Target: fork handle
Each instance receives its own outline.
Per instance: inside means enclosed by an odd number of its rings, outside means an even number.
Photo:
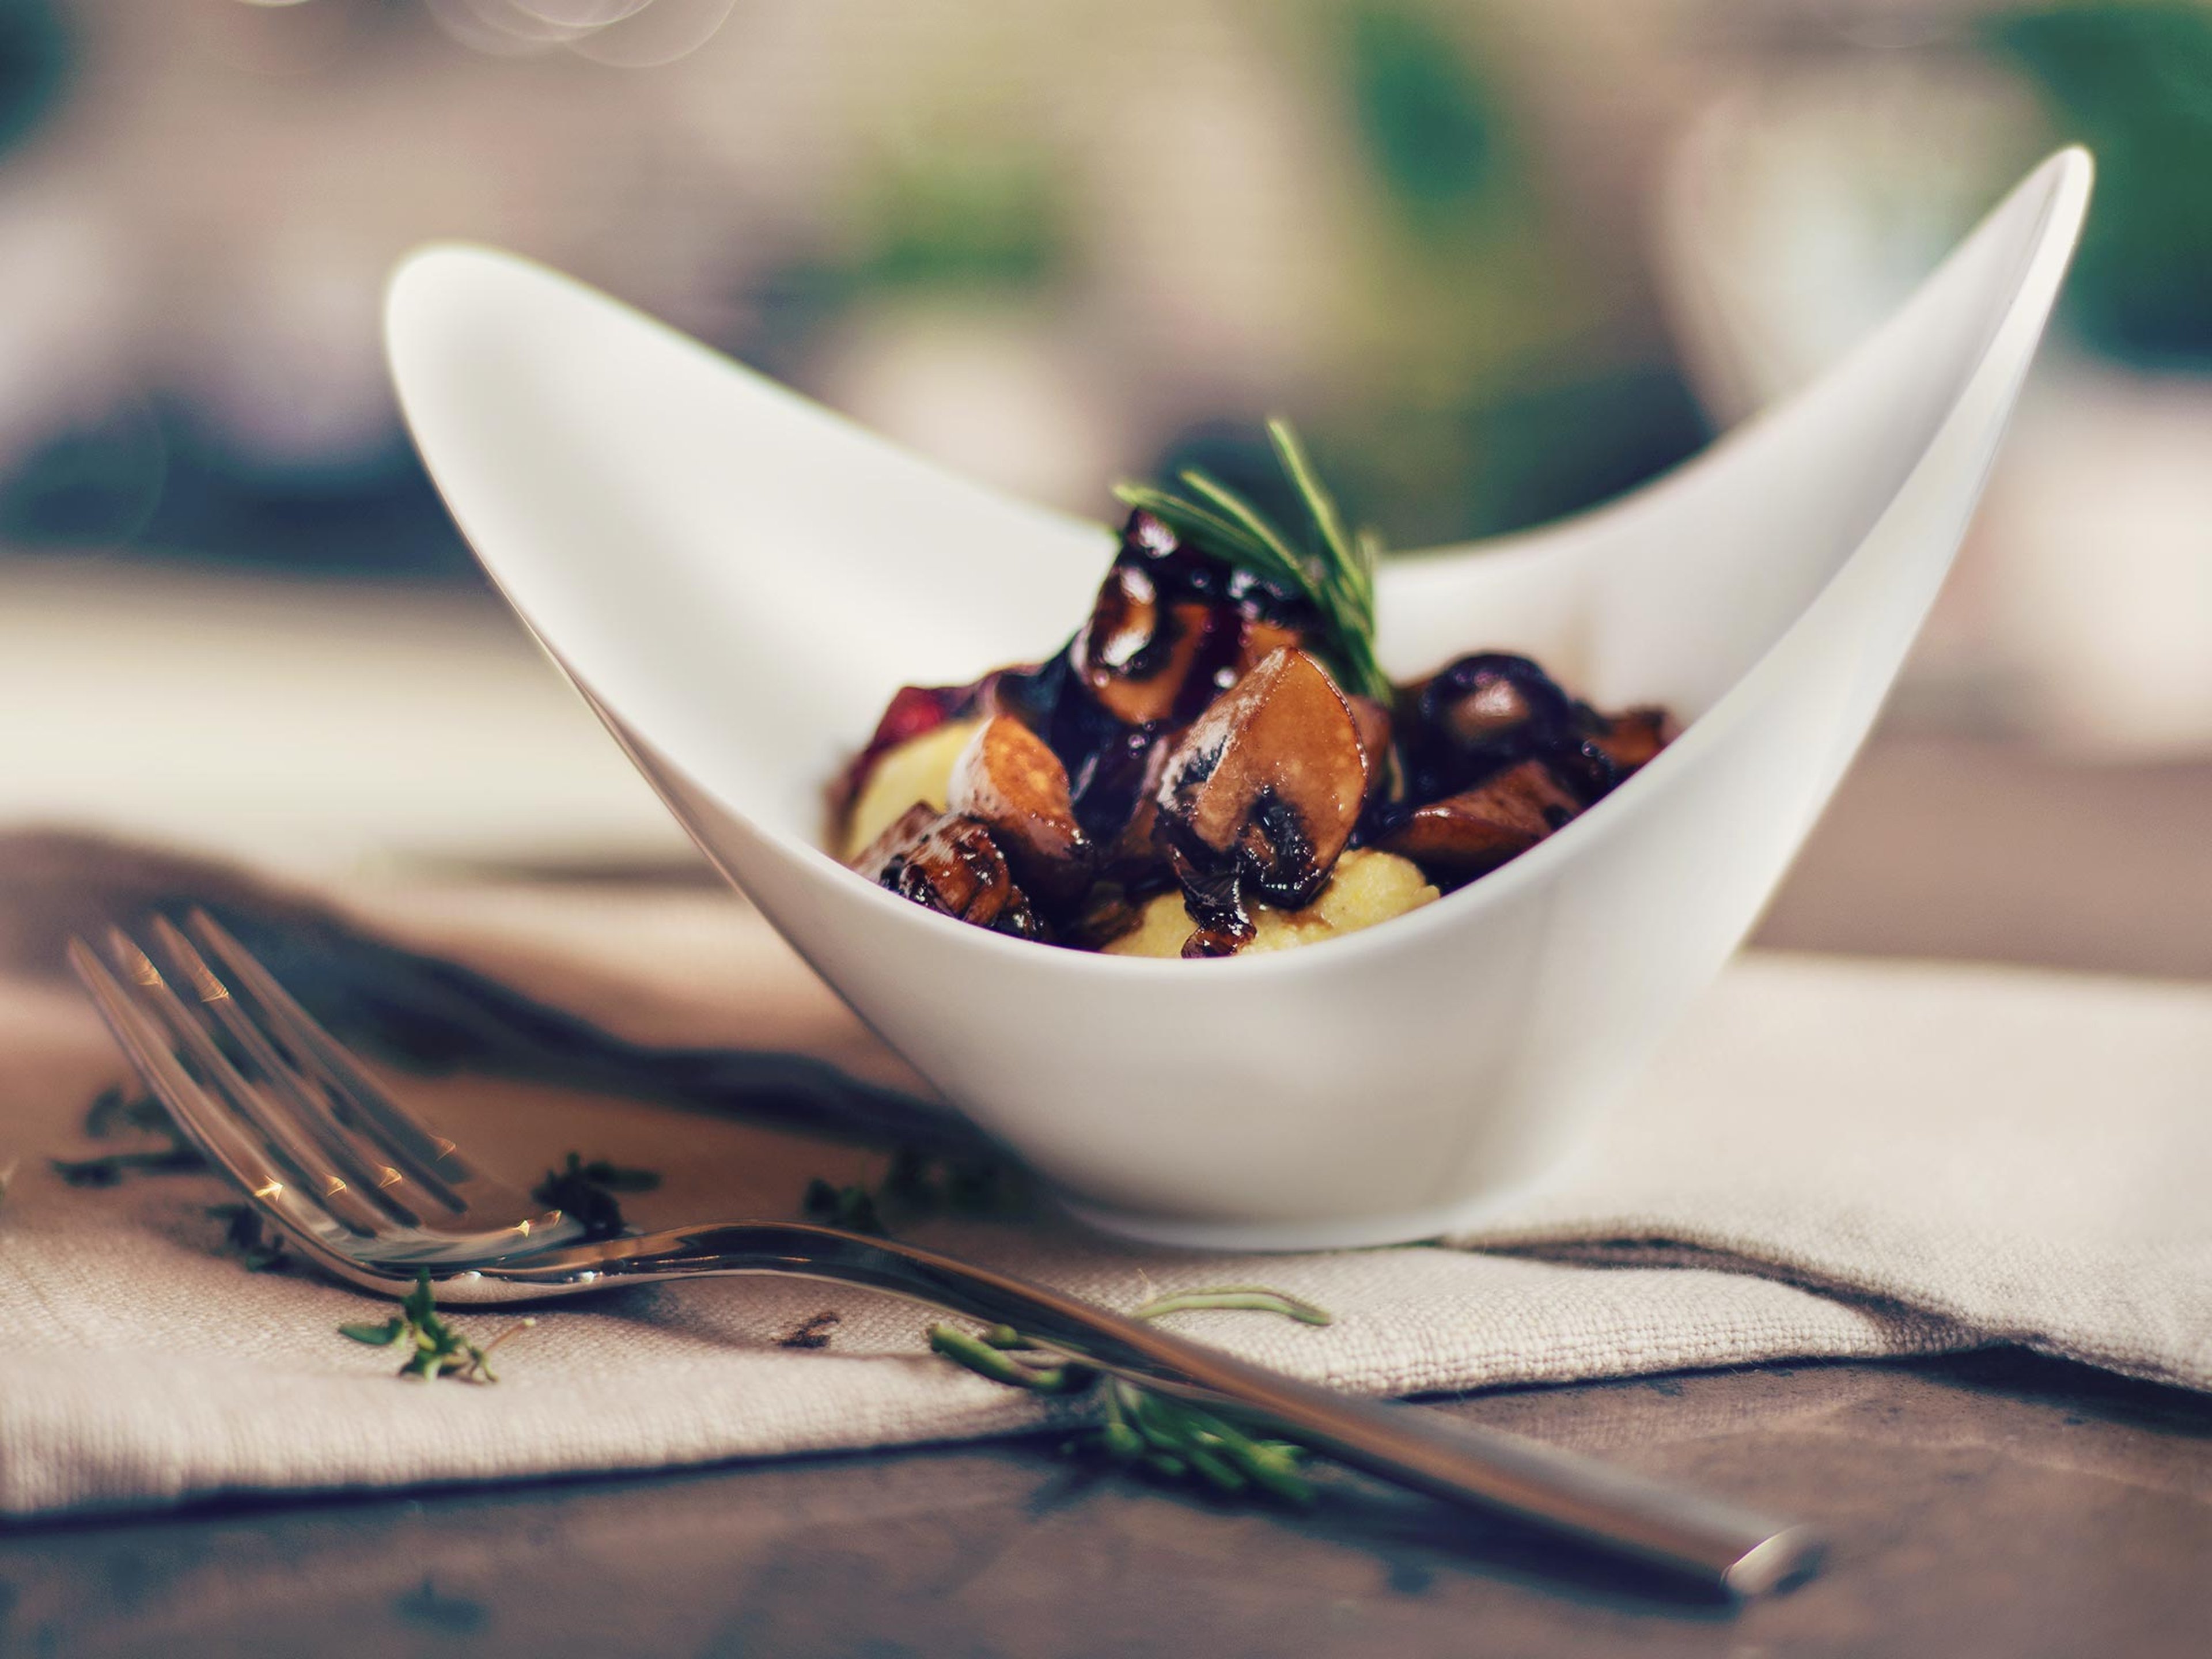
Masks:
[[[504,1261],[484,1273],[509,1285],[574,1284],[580,1278],[649,1280],[726,1274],[775,1273],[852,1283],[905,1297],[989,1324],[1009,1324],[1040,1344],[1101,1370],[1223,1412],[1395,1484],[1454,1503],[1510,1516],[1741,1598],[1753,1596],[1803,1577],[1817,1562],[1820,1544],[1808,1530],[1550,1446],[1400,1406],[1364,1400],[1274,1371],[1048,1288],[902,1243],[801,1224],[750,1223],[683,1230]]]

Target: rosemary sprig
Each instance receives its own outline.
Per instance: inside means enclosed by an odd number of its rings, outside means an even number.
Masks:
[[[1388,704],[1393,691],[1375,653],[1375,571],[1382,547],[1372,532],[1351,532],[1332,495],[1323,487],[1301,441],[1288,422],[1277,416],[1266,422],[1270,442],[1310,522],[1310,538],[1294,539],[1243,497],[1202,471],[1188,468],[1178,475],[1188,495],[1152,486],[1122,483],[1114,492],[1124,504],[1151,514],[1200,550],[1305,598],[1320,613],[1327,636],[1322,648],[1353,691]]]
[[[398,1375],[428,1381],[447,1376],[470,1382],[491,1383],[498,1380],[488,1364],[491,1352],[514,1334],[537,1323],[534,1318],[524,1318],[485,1345],[478,1346],[451,1326],[435,1310],[434,1294],[428,1269],[420,1271],[416,1287],[403,1301],[400,1312],[381,1324],[350,1323],[337,1326],[338,1334],[357,1342],[374,1346],[400,1346],[409,1351]]]
[[[617,1195],[653,1191],[662,1183],[659,1172],[620,1166],[601,1158],[585,1162],[578,1152],[569,1152],[563,1167],[550,1170],[532,1193],[537,1201],[563,1212],[583,1224],[588,1239],[621,1237],[629,1229]]]
[[[1007,1326],[996,1326],[976,1336],[939,1322],[928,1331],[932,1350],[994,1382],[1045,1395],[1076,1395],[1099,1386],[1101,1421],[1063,1443],[1064,1453],[1096,1455],[1167,1480],[1196,1479],[1231,1495],[1254,1491],[1301,1505],[1313,1501],[1313,1488],[1301,1471],[1309,1451],[1295,1442],[1252,1436],[1211,1411],[1117,1376],[1104,1376],[1080,1362],[1054,1352]],[[1272,1312],[1312,1325],[1328,1325],[1333,1316],[1315,1304],[1261,1286],[1232,1286],[1172,1294],[1147,1302],[1131,1316],[1148,1320],[1192,1309],[1238,1309]]]

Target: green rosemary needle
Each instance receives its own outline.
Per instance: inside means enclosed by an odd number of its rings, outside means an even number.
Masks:
[[[1054,1353],[1009,1327],[999,1326],[976,1335],[939,1322],[927,1333],[933,1351],[994,1382],[1042,1395],[1078,1395],[1099,1387],[1100,1422],[1063,1443],[1064,1452],[1092,1454],[1166,1480],[1195,1479],[1226,1494],[1256,1492],[1300,1505],[1312,1501],[1314,1490],[1301,1471],[1308,1449],[1293,1442],[1255,1437],[1202,1407],[1164,1395],[1123,1378],[1103,1376],[1079,1361]],[[1145,1320],[1196,1309],[1234,1309],[1271,1312],[1312,1325],[1329,1325],[1333,1316],[1310,1302],[1259,1286],[1231,1286],[1170,1294],[1145,1303],[1131,1316]]]
[[[1292,426],[1279,416],[1266,422],[1271,445],[1310,523],[1310,538],[1293,538],[1243,496],[1203,471],[1188,468],[1178,475],[1187,495],[1148,485],[1121,483],[1114,493],[1125,505],[1152,514],[1194,547],[1306,599],[1320,614],[1326,638],[1316,642],[1353,692],[1388,704],[1394,693],[1375,652],[1375,573],[1382,547],[1372,532],[1350,531],[1335,501],[1322,483]]]

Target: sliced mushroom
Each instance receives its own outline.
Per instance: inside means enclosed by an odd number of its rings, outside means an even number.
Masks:
[[[1087,623],[1068,648],[1071,665],[1089,692],[1117,720],[1133,726],[1171,720],[1208,636],[1213,608],[1200,599],[1163,598],[1148,570],[1125,558],[1111,567]]]
[[[1076,819],[1065,767],[1046,742],[1012,717],[1002,714],[989,720],[976,732],[953,764],[946,796],[949,810],[984,823],[1024,887],[1053,903],[1073,898],[1089,881],[1092,866],[1092,846]]]
[[[1303,651],[1285,647],[1273,653],[1195,720],[1168,759],[1154,797],[1159,817],[1158,832],[1192,896],[1231,877],[1271,902],[1294,907],[1308,901],[1324,882],[1358,820],[1368,783],[1368,761],[1347,700],[1320,665]]]
[[[1485,652],[1459,658],[1420,685],[1410,702],[1407,735],[1416,797],[1431,798],[1455,793],[1510,764],[1553,750],[1574,748],[1580,738],[1575,704],[1538,665],[1526,658],[1502,652]]]
[[[1624,777],[1648,763],[1676,734],[1673,720],[1664,708],[1646,707],[1633,708],[1612,717],[1598,716],[1600,726],[1590,739]]]
[[[1043,939],[1047,933],[1022,890],[1015,884],[1009,864],[988,829],[976,820],[917,805],[883,833],[852,865],[860,874],[900,896],[959,921],[1028,939]]]
[[[1455,885],[1489,872],[1543,839],[1579,812],[1580,802],[1559,782],[1544,762],[1522,761],[1473,788],[1420,805],[1378,843],[1384,849],[1413,860],[1441,884]]]

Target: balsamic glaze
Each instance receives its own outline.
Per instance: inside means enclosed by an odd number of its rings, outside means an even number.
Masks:
[[[1254,935],[1248,900],[1292,909],[1311,902],[1335,862],[1320,860],[1306,811],[1271,785],[1254,793],[1232,844],[1208,847],[1180,815],[1221,761],[1223,750],[1176,751],[1187,728],[1268,653],[1324,637],[1310,601],[1182,544],[1164,523],[1141,510],[1130,517],[1091,618],[1046,662],[997,671],[964,687],[902,688],[831,795],[841,817],[880,755],[948,721],[1010,714],[1042,738],[1065,768],[1072,815],[1097,856],[1056,904],[1015,886],[1004,854],[981,823],[945,814],[904,819],[855,866],[915,901],[1013,934],[1095,947],[1131,926],[1148,895],[1179,884],[1194,927],[1185,956],[1231,955]],[[1349,844],[1401,850],[1445,888],[1472,878],[1587,810],[1655,753],[1667,738],[1664,714],[1648,708],[1611,718],[1572,697],[1528,657],[1491,650],[1461,656],[1424,681],[1399,688],[1394,708],[1351,703],[1370,785]],[[1162,785],[1162,766],[1176,752],[1174,789]]]

